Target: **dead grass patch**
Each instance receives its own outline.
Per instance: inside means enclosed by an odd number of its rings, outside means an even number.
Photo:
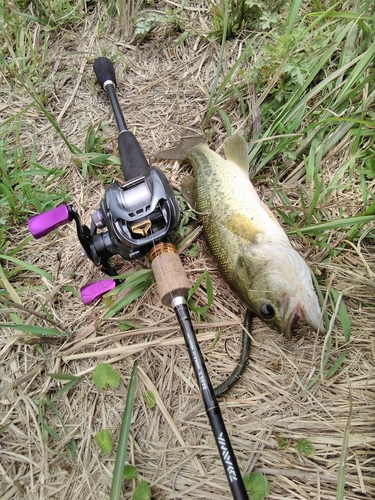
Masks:
[[[115,455],[101,456],[92,436],[105,426],[118,438],[132,362],[138,359],[139,376],[131,434],[129,461],[137,466],[141,477],[149,482],[155,499],[228,499],[229,491],[198,391],[188,354],[173,313],[162,306],[153,288],[122,315],[134,324],[133,331],[119,332],[118,319],[102,322],[99,317],[105,308],[102,303],[86,307],[65,286],[78,288],[101,277],[97,269],[82,256],[73,226],[68,226],[40,241],[31,241],[22,253],[22,258],[54,274],[53,283],[25,272],[17,275],[17,287],[27,289],[21,294],[24,308],[47,315],[72,334],[65,343],[43,344],[44,357],[6,327],[0,336],[0,427],[6,426],[0,440],[0,489],[3,499],[108,499]],[[374,270],[374,241],[364,238],[360,250],[350,246],[323,269],[327,279],[342,295],[351,319],[352,335],[345,363],[333,378],[319,382],[307,392],[303,392],[320,367],[324,338],[304,329],[289,343],[258,321],[254,325],[251,358],[242,379],[220,405],[243,474],[255,470],[265,473],[271,483],[271,499],[334,499],[346,427],[349,431],[345,499],[375,498],[375,390],[374,365],[375,284],[369,270]],[[181,45],[175,45],[180,33],[165,25],[152,32],[140,47],[120,36],[116,22],[104,24],[101,11],[86,17],[76,30],[64,32],[48,48],[51,73],[43,85],[50,96],[48,104],[71,143],[82,147],[88,126],[102,123],[110,153],[117,135],[106,96],[95,86],[92,65],[94,58],[104,53],[115,58],[119,84],[118,93],[127,123],[149,156],[154,149],[170,147],[186,129],[199,129],[217,66],[219,44],[204,38],[188,37]],[[221,279],[202,239],[200,259],[182,257],[192,283],[203,269],[210,268],[215,290],[215,301],[211,311],[212,323],[199,325],[199,337],[213,384],[217,385],[232,371],[239,353],[244,308]],[[21,135],[24,147],[29,148],[36,137],[36,159],[43,165],[65,167],[69,193],[86,221],[101,199],[104,186],[92,175],[84,179],[66,147],[41,112],[32,107]],[[65,435],[56,414],[47,409],[44,416],[49,425],[63,436],[63,440],[44,442],[38,415],[38,401],[55,393],[63,384],[45,376],[52,371],[82,376],[82,381],[55,403],[69,432]],[[122,381],[119,390],[98,391],[90,377],[98,362],[111,362],[121,373]],[[1,115],[6,118],[24,108],[31,100],[17,87],[11,93],[2,91]],[[185,12],[187,28],[207,32],[207,6],[202,4]],[[293,446],[279,450],[276,435],[292,441],[306,437],[317,451],[309,458],[299,454]],[[350,214],[361,210],[361,198],[354,188],[352,193],[338,193],[333,203]],[[215,117],[211,122],[214,144],[219,150],[226,131]],[[223,68],[230,67],[239,50],[239,41],[229,41]],[[244,127],[234,103],[227,104],[234,130]],[[338,354],[344,345],[339,323],[334,326],[333,350]],[[313,264],[321,261],[321,255],[310,255],[308,241],[299,241],[299,249]],[[177,186],[183,170],[177,163],[166,173]],[[142,396],[147,389],[155,394],[157,406],[150,410]],[[73,459],[65,446],[73,438],[78,442],[79,456]],[[30,313],[17,311],[26,324],[44,323]],[[121,272],[137,269],[140,263],[119,263]],[[20,227],[14,245],[27,236],[27,227]],[[105,167],[105,177],[120,176],[114,168]],[[123,498],[131,498],[132,482],[128,482]],[[9,309],[1,309],[2,322],[7,321]],[[219,327],[221,340],[211,347]],[[86,336],[88,324],[95,328]],[[28,294],[27,287],[40,287]]]

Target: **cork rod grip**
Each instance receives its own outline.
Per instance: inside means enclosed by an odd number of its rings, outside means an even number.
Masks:
[[[154,273],[159,295],[162,303],[167,306],[171,306],[172,299],[181,296],[186,298],[191,286],[179,256],[174,246],[170,244],[163,244],[163,243],[156,246],[150,254],[152,261],[152,269]]]

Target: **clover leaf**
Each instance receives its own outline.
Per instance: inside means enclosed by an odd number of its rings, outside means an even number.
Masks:
[[[101,389],[105,389],[107,385],[113,388],[117,388],[120,382],[120,374],[107,363],[100,363],[95,369],[92,376],[94,382],[97,387]]]
[[[269,483],[266,477],[262,473],[258,472],[254,472],[246,475],[243,478],[246,490],[248,494],[250,500],[264,500],[269,493]]]
[[[133,499],[134,500],[151,500],[151,490],[147,482],[145,481],[141,481],[138,485],[134,492]]]
[[[113,448],[113,445],[109,430],[104,428],[101,432],[97,433],[94,437],[95,440],[99,446],[103,454],[107,454],[111,452]]]

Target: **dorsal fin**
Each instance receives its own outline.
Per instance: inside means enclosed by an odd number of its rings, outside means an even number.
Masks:
[[[235,163],[242,168],[248,173],[249,169],[248,154],[248,148],[247,144],[245,140],[242,136],[236,134],[226,138],[224,142],[224,152],[227,160],[231,161]]]
[[[206,142],[203,137],[193,134],[195,135],[182,137],[180,142],[172,148],[165,150],[159,150],[152,153],[152,156],[156,158],[174,160],[182,160],[186,158],[186,154],[192,149],[198,145]]]

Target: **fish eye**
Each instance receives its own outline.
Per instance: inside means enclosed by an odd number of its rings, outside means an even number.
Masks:
[[[269,304],[264,304],[260,307],[260,311],[261,315],[263,318],[268,320],[273,318],[275,314],[275,311],[273,307]]]

